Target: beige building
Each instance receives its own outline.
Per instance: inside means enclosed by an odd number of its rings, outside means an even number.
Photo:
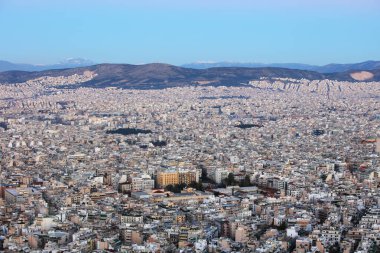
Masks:
[[[193,182],[198,182],[199,176],[197,172],[195,171],[190,171],[185,170],[181,171],[169,171],[159,172],[157,175],[157,183],[160,187],[164,187],[168,185],[183,184],[181,183],[188,184],[189,184]]]
[[[248,241],[249,238],[248,237],[247,231],[243,226],[242,228],[241,226],[237,228],[235,234],[235,241],[238,242],[244,243]]]
[[[176,171],[172,172],[172,171],[168,172],[159,172],[157,175],[157,183],[160,187],[164,187],[168,185],[180,184],[179,183],[179,173]]]

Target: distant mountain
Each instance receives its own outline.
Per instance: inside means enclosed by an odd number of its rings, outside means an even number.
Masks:
[[[316,67],[310,70],[312,70],[317,71],[321,73],[328,73],[343,72],[357,70],[373,70],[380,69],[380,61],[366,61],[366,62],[350,64],[329,64],[324,66]]]
[[[257,80],[263,77],[268,78],[285,78],[317,80],[324,79],[347,81],[354,81],[358,80],[371,81],[380,81],[380,70],[369,70],[364,72],[356,71],[350,71],[324,74],[313,71],[266,67],[257,68],[235,67],[223,67],[204,69],[196,69],[186,68],[165,64],[154,64],[137,65],[121,64],[102,64],[85,67],[65,69],[60,70],[58,69],[35,72],[15,71],[9,71],[0,73],[0,83],[13,83],[22,82],[40,77],[47,76],[55,77],[58,76],[70,76],[76,74],[82,74],[86,71],[90,71],[97,74],[94,78],[89,81],[79,84],[73,87],[92,87],[96,88],[113,87],[143,89],[149,89],[174,87],[194,85],[195,86],[199,85],[218,86],[222,85],[227,86],[234,86],[245,85],[252,80]],[[351,73],[355,73],[354,77]]]
[[[37,71],[36,66],[28,64],[17,64],[6,61],[1,61],[0,59],[0,72],[5,71],[16,70],[33,71]]]
[[[333,73],[357,70],[369,70],[380,69],[380,61],[365,61],[367,62],[348,64],[330,64],[322,66],[294,63],[274,63],[270,64],[256,63],[223,62],[200,62],[185,64],[179,67],[195,69],[222,68],[220,67],[246,68],[281,68],[314,71],[321,73]],[[80,58],[70,58],[56,64],[46,65],[18,64],[0,60],[0,72],[16,70],[21,71],[40,71],[56,69],[61,69],[82,67],[86,67],[94,65],[93,61]]]
[[[79,58],[69,58],[59,63],[50,65],[43,65],[21,64],[13,63],[6,61],[0,61],[0,72],[7,71],[17,70],[20,71],[40,71],[54,69],[62,69],[69,68],[82,67],[94,65],[94,62],[85,59]]]
[[[253,68],[270,67],[283,68],[304,70],[315,71],[321,73],[332,73],[349,71],[356,70],[369,70],[380,69],[380,61],[366,61],[366,62],[350,64],[330,64],[322,66],[318,66],[305,64],[291,63],[278,63],[268,64],[256,63],[222,62],[216,62],[212,63],[208,62],[203,63],[201,62],[197,63],[193,63],[182,65],[182,67],[192,68],[197,69],[204,69],[216,67],[246,67]]]
[[[229,62],[194,62],[196,63],[192,63],[181,65],[181,67],[199,69],[215,68],[224,67],[233,67],[254,68],[262,68],[271,67],[282,68],[295,69],[308,70],[312,70],[315,66],[305,64],[291,63],[282,63],[284,64],[278,63],[271,64],[257,63],[251,63]]]

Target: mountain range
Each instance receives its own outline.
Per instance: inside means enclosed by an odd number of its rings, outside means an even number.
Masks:
[[[18,83],[37,78],[47,76],[55,77],[60,76],[70,76],[76,74],[81,75],[87,71],[95,74],[91,80],[73,86],[78,87],[92,87],[96,88],[113,87],[143,89],[150,89],[196,85],[221,86],[234,86],[245,85],[252,80],[257,80],[261,78],[285,78],[317,80],[326,79],[344,81],[355,81],[359,80],[368,81],[380,81],[380,69],[361,71],[348,71],[333,73],[321,73],[313,71],[270,67],[255,68],[239,67],[223,67],[203,69],[193,69],[158,63],[140,65],[120,64],[101,64],[85,67],[61,69],[27,72],[28,71],[12,71],[0,72],[0,83]]]
[[[264,78],[284,78],[318,80],[325,79],[344,81],[380,81],[380,62],[371,61],[355,64],[332,64],[322,67],[326,73],[319,71],[305,69],[294,69],[299,65],[288,66],[285,68],[280,65],[276,65],[276,67],[269,67],[265,66],[257,67],[242,66],[238,67],[231,66],[223,67],[197,68],[181,67],[167,64],[157,63],[140,65],[122,64],[103,64],[91,65],[89,61],[72,59],[59,65],[50,65],[53,69],[38,71],[25,71],[17,70],[0,72],[0,83],[21,83],[29,80],[47,76],[53,77],[64,76],[81,75],[86,72],[93,73],[91,80],[73,86],[76,87],[93,87],[97,88],[112,87],[143,89],[149,89],[173,87],[195,85],[221,86],[219,85],[230,86],[246,85],[249,81]],[[87,65],[91,66],[69,67],[73,65]],[[334,70],[341,70],[343,71],[329,72]],[[66,68],[60,69],[64,66],[69,66]],[[201,65],[205,67],[209,65]]]
[[[225,67],[231,67],[238,68],[242,67],[249,68],[266,68],[270,67],[275,68],[282,68],[313,71],[321,73],[332,73],[349,71],[354,70],[369,70],[380,69],[380,61],[365,61],[365,62],[349,64],[330,64],[322,66],[313,65],[296,63],[273,63],[269,64],[259,63],[225,62],[198,62],[181,65],[180,67],[196,69],[203,69]],[[93,61],[81,58],[69,58],[56,64],[46,65],[20,64],[0,60],[0,72],[16,70],[23,71],[39,71],[55,69],[61,69],[81,67],[87,67],[95,64]]]
[[[38,65],[18,63],[13,63],[8,61],[4,61],[0,60],[0,72],[7,71],[11,71],[15,70],[22,71],[40,71],[54,69],[62,69],[80,67],[81,67],[93,65],[96,64],[90,60],[79,58],[69,58],[56,64],[46,65]]]
[[[314,71],[321,73],[332,73],[349,71],[354,70],[369,70],[380,69],[380,61],[365,61],[365,62],[349,64],[330,64],[322,66],[304,64],[296,63],[274,63],[270,64],[256,63],[250,63],[228,62],[198,62],[186,64],[182,65],[182,67],[198,69],[203,69],[219,67],[240,67],[257,68],[268,67],[283,68]]]

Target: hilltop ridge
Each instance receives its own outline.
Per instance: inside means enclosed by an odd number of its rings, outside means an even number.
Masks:
[[[270,67],[258,68],[236,67],[222,67],[203,69],[195,69],[180,67],[172,65],[160,63],[152,63],[143,65],[119,64],[101,64],[85,67],[39,71],[30,72],[22,71],[12,71],[0,72],[0,83],[21,83],[30,80],[46,76],[53,77],[63,76],[80,75],[87,71],[94,73],[93,78],[80,84],[81,87],[91,87],[100,88],[112,86],[112,87],[144,89],[173,87],[194,85],[225,86],[236,86],[245,85],[254,80],[258,80],[262,78],[288,78],[297,79],[320,80],[326,79],[342,81],[380,81],[380,69],[374,70],[365,70],[364,74],[360,71],[350,71],[324,74],[313,71]]]

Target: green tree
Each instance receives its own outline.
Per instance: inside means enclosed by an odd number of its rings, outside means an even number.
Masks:
[[[278,229],[283,231],[287,229],[288,225],[287,225],[286,221],[283,221],[278,227]]]
[[[181,190],[179,185],[177,184],[176,183],[173,187],[173,192],[176,193],[180,193]]]
[[[193,183],[192,181],[189,185],[189,187],[194,188],[196,188],[197,184],[194,180]]]
[[[240,182],[239,186],[244,187],[252,186],[249,175],[246,175],[243,181]]]
[[[341,251],[340,244],[337,242],[334,243],[334,244],[330,246],[328,252],[331,253],[340,253]]]
[[[368,251],[368,253],[378,253],[380,252],[380,248],[374,240],[373,239],[371,246]]]
[[[190,187],[195,189],[199,191],[204,191],[204,188],[202,182],[203,181],[199,181],[198,183],[194,181],[190,183],[189,186]]]
[[[180,183],[182,184],[169,185],[168,184],[165,188],[166,191],[170,191],[174,193],[180,193],[187,185],[184,183]]]
[[[173,192],[174,186],[170,184],[169,186],[168,184],[165,188],[165,191],[169,191]]]
[[[196,185],[196,190],[200,191],[204,191],[204,189],[203,185],[201,181],[199,181]]]
[[[288,252],[293,252],[295,250],[296,246],[296,239],[291,239],[289,242]]]
[[[224,181],[223,183],[227,186],[236,185],[236,181],[235,181],[233,173],[229,173],[227,178],[222,181]]]

